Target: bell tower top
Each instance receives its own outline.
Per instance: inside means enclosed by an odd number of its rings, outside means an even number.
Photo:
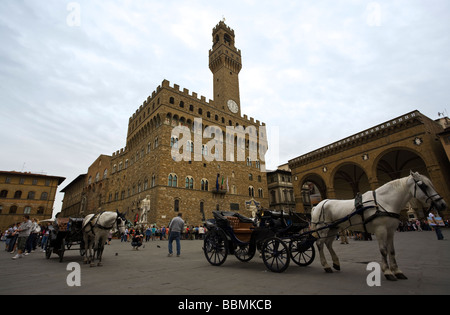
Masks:
[[[227,26],[222,19],[213,29],[212,34],[212,39],[213,43],[212,47],[209,51],[209,67],[213,74],[214,101],[216,106],[220,109],[228,109],[233,114],[240,115],[240,105],[239,86],[238,75],[242,67],[241,55],[241,51],[235,47],[235,34],[234,30]]]

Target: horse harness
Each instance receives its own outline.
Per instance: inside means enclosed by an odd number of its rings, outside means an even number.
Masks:
[[[373,200],[369,200],[364,202],[362,200],[362,196],[359,192],[355,198],[355,210],[346,216],[342,218],[313,231],[314,232],[324,229],[331,229],[335,228],[340,224],[348,220],[352,227],[351,218],[356,215],[360,215],[362,220],[362,224],[365,232],[368,233],[366,225],[375,219],[379,217],[385,216],[394,218],[399,220],[400,216],[399,214],[390,212],[388,211],[377,202],[376,193],[375,191],[372,191],[373,196]],[[365,219],[365,210],[376,208],[376,212]],[[325,223],[324,213],[324,209],[325,205],[328,200],[326,200],[322,206],[321,216],[323,219],[322,223]],[[370,202],[374,202],[374,205],[364,206],[364,203],[368,203]]]
[[[365,234],[366,233],[368,232],[366,226],[368,223],[379,217],[387,216],[388,217],[394,218],[399,220],[400,219],[400,215],[396,213],[389,212],[378,203],[376,198],[376,194],[375,189],[373,192],[372,190],[374,206],[364,207],[363,208],[362,198],[361,194],[358,193],[356,198],[355,199],[355,208],[356,208],[355,212],[360,211],[360,215],[362,219],[364,230]],[[371,208],[375,208],[376,212],[367,218],[364,218],[364,211]],[[357,203],[358,200],[362,200],[361,201]]]
[[[360,215],[362,220],[362,224],[366,233],[367,233],[366,225],[375,219],[379,217],[387,216],[393,218],[400,220],[400,214],[394,213],[388,211],[381,205],[377,202],[376,193],[374,189],[372,192],[373,200],[369,200],[365,202],[362,202],[362,195],[358,192],[355,198],[355,210],[348,215],[325,226],[320,228],[316,231],[328,228],[330,229],[335,228],[340,224],[348,220],[350,222],[350,226],[352,225],[350,219],[356,215]],[[414,188],[414,198],[416,198],[417,187],[424,193],[427,198],[425,202],[431,199],[431,204],[428,210],[428,212],[432,210],[435,206],[435,202],[444,198],[438,194],[428,195],[427,190],[426,184],[413,178],[415,183]],[[364,215],[366,210],[375,208],[376,212],[367,218],[366,219]],[[326,200],[322,207],[321,217],[325,218],[324,217],[323,210],[325,205],[328,200]],[[364,204],[369,202],[374,202],[374,205],[368,206],[364,206]],[[437,196],[440,197],[436,199],[432,199]]]
[[[86,231],[86,232],[90,232],[95,235],[94,228],[95,227],[97,227],[104,230],[111,230],[116,222],[115,220],[111,227],[105,227],[99,224],[98,222],[100,218],[100,216],[105,212],[103,211],[99,213],[98,213],[91,217],[84,227],[83,228],[84,230],[88,226],[90,227],[90,231]],[[95,220],[95,223],[92,222]]]

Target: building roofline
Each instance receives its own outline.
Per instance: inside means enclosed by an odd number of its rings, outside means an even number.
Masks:
[[[74,184],[76,182],[83,177],[87,175],[88,174],[81,174],[79,175],[73,180],[62,189],[61,188],[60,192],[65,192],[67,188],[68,188]]]
[[[59,185],[67,178],[59,176],[49,175],[42,173],[23,172],[15,171],[0,171],[0,174],[22,175],[25,176],[43,177],[54,178],[58,179],[58,185]]]

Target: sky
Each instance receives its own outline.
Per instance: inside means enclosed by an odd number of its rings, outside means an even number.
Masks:
[[[448,115],[450,95],[450,0],[363,1],[349,0],[287,1],[243,0],[233,1],[199,0],[181,1],[132,0],[114,1],[86,0],[73,1],[53,0],[0,0],[0,129],[1,139],[0,170],[33,172],[66,177],[59,190],[83,173],[100,154],[111,154],[125,146],[129,118],[164,79],[208,99],[213,99],[212,74],[208,67],[208,52],[212,45],[212,30],[221,19],[235,31],[235,46],[241,50],[243,67],[239,75],[241,113],[266,123],[269,135],[268,169],[273,169],[289,160],[416,109],[433,120],[439,118],[438,112]],[[53,212],[60,211],[63,194],[58,192]]]

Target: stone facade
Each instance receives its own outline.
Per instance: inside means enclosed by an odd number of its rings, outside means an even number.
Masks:
[[[148,196],[150,200],[150,210],[147,215],[149,224],[166,225],[180,211],[188,224],[201,224],[205,219],[212,218],[212,211],[217,209],[238,211],[244,215],[250,216],[251,212],[247,206],[250,200],[268,208],[267,183],[265,172],[264,157],[267,147],[265,124],[241,114],[238,74],[241,68],[240,50],[235,48],[235,34],[222,20],[213,30],[213,48],[209,51],[210,68],[213,73],[214,87],[214,100],[209,100],[175,84],[171,86],[169,81],[165,80],[143,103],[129,119],[126,147],[117,151],[110,156],[102,156],[102,161],[110,159],[106,177],[97,182],[85,185],[92,190],[84,188],[84,196],[91,207],[86,207],[84,214],[106,210],[126,212],[128,219],[135,222],[139,220],[141,201]],[[98,172],[101,176],[106,169],[104,165],[88,172],[87,179]]]
[[[83,197],[83,192],[86,185],[86,174],[81,174],[59,192],[64,193],[62,212],[63,212],[62,216],[67,217],[80,217],[82,212],[82,206],[81,208]]]
[[[6,171],[0,171],[0,228],[3,232],[9,225],[22,221],[23,214],[28,214],[31,218],[35,218],[39,220],[50,219],[52,216],[54,202],[57,188],[65,179],[64,177],[52,176],[24,172]]]
[[[269,197],[269,203],[270,209],[281,211],[283,211],[287,213],[291,210],[295,210],[295,201],[293,189],[292,176],[291,170],[289,169],[287,163],[278,167],[277,170],[267,172],[267,177]]]
[[[289,163],[294,181],[294,193],[296,197],[296,210],[302,212],[309,212],[311,208],[305,208],[302,196],[306,195],[302,188],[309,185],[318,189],[322,198],[353,199],[357,192],[363,192],[377,188],[389,181],[409,175],[410,170],[416,171],[430,178],[438,192],[448,203],[450,199],[450,163],[439,140],[438,135],[443,129],[441,125],[427,117],[418,111],[413,111],[313,151],[293,159]],[[426,214],[420,205],[415,205],[418,218],[422,217]],[[449,218],[448,210],[443,213],[444,217]]]

